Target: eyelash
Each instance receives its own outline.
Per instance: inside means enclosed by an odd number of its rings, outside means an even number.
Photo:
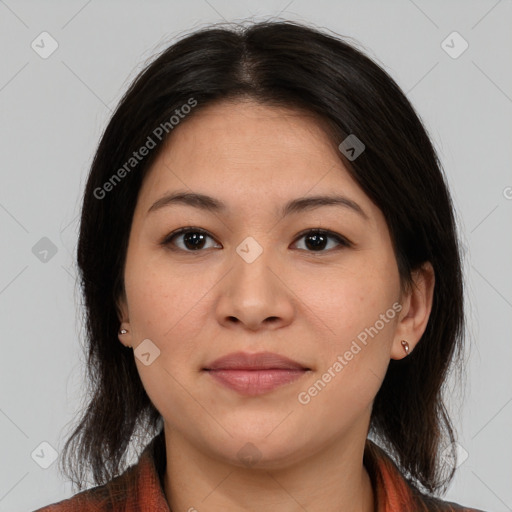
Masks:
[[[172,245],[172,240],[180,235],[191,233],[196,233],[205,235],[215,240],[206,230],[190,226],[188,227],[184,227],[174,231],[165,237],[160,244],[169,248],[174,251],[181,251],[187,253],[197,253],[204,252],[204,249],[192,250],[183,249],[176,247],[168,247]],[[294,243],[298,242],[301,238],[311,234],[316,235],[324,235],[337,241],[341,247],[347,248],[352,247],[352,243],[344,237],[336,233],[329,230],[316,228],[303,231],[297,235]],[[303,249],[299,250],[307,252],[314,254],[317,253],[327,253],[340,248],[324,250],[314,251]]]

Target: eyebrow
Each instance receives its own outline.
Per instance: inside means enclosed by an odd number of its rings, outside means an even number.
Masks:
[[[339,206],[350,209],[368,221],[368,216],[360,206],[354,201],[344,196],[338,195],[319,195],[300,198],[292,200],[285,204],[282,208],[280,214],[282,218],[295,213],[316,209],[325,206]],[[199,193],[183,192],[177,192],[166,194],[155,202],[149,209],[147,214],[168,206],[179,204],[191,206],[205,211],[209,211],[215,213],[225,213],[228,209],[225,203],[217,199],[207,195]]]

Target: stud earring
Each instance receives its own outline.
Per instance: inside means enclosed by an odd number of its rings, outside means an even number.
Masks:
[[[117,332],[121,335],[127,334],[129,332],[125,329],[121,329]],[[128,348],[132,348],[132,346],[130,345],[124,345]]]
[[[401,343],[404,350],[407,356],[409,353],[409,345],[407,341],[403,340],[401,340]]]

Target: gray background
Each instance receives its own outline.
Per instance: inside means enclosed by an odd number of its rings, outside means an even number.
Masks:
[[[399,0],[394,1],[272,0],[263,1],[193,0],[186,4],[175,1],[89,1],[47,2],[0,0],[0,147],[1,153],[0,224],[1,228],[0,315],[2,356],[0,360],[0,511],[28,511],[72,495],[71,488],[57,471],[57,461],[44,470],[30,454],[41,453],[41,443],[46,442],[60,452],[71,422],[82,405],[84,364],[79,339],[81,333],[74,260],[80,197],[93,153],[113,108],[132,79],[151,56],[191,29],[218,21],[259,20],[274,16],[313,24],[355,38],[398,82],[419,112],[436,145],[447,174],[458,214],[465,253],[469,337],[465,393],[458,392],[458,379],[452,378],[448,388],[461,447],[467,454],[445,498],[489,511],[512,511],[512,378],[511,374],[512,246],[510,223],[512,215],[511,131],[512,117],[512,0],[451,1]],[[60,46],[45,60],[30,47],[43,30],[49,32]],[[455,30],[470,44],[458,58],[452,58],[440,44]],[[36,245],[44,236],[51,240],[57,252],[44,255]],[[461,41],[447,39],[452,52],[462,49]]]

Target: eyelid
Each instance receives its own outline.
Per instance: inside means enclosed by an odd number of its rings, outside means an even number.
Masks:
[[[205,229],[193,226],[186,226],[177,229],[165,236],[164,238],[160,243],[160,245],[166,246],[170,245],[173,238],[188,232],[193,232],[202,234],[211,238],[218,243],[214,236],[212,235]],[[200,251],[184,251],[187,252],[202,252]],[[178,247],[176,250],[180,250]]]
[[[353,243],[342,235],[333,231],[323,228],[307,228],[296,235],[293,244],[297,243],[303,237],[308,234],[315,234],[324,235],[337,241],[340,247],[353,247]],[[177,229],[165,236],[159,245],[166,246],[171,245],[171,241],[173,238],[188,232],[193,232],[202,234],[211,238],[217,243],[219,243],[213,235],[212,235],[205,229],[193,226],[186,226]],[[329,253],[335,249],[329,249],[331,250],[311,251],[303,251],[313,254]],[[192,250],[186,251],[176,247],[176,248],[171,249],[188,253],[198,253],[205,252],[201,250],[193,251]]]
[[[308,234],[318,234],[327,236],[336,240],[341,246],[348,247],[352,247],[354,244],[344,236],[340,234],[330,230],[323,228],[308,228],[298,233],[295,239],[294,244],[301,238]],[[332,251],[332,249],[327,251],[306,251],[313,253],[317,252],[320,253],[324,252],[325,253]]]

